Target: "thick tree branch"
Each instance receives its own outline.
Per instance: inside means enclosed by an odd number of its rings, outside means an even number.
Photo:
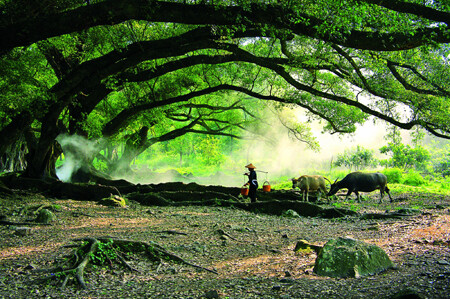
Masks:
[[[212,93],[223,89],[222,86],[217,86],[193,92],[183,95],[159,101],[145,104],[122,110],[116,117],[106,124],[103,130],[102,129],[103,136],[110,136],[114,134],[132,117],[144,111],[156,108],[165,106],[176,103],[185,102],[193,98]]]
[[[420,4],[394,0],[358,0],[359,2],[363,2],[372,4],[376,5],[395,11],[402,13],[406,13],[415,15],[433,21],[447,23],[445,24],[450,25],[450,13],[434,9],[425,5]]]
[[[422,75],[414,68],[410,66],[401,64],[388,60],[387,62],[387,66],[391,72],[394,77],[403,85],[406,90],[409,90],[419,94],[424,94],[438,96],[443,96],[450,97],[450,93],[439,86],[430,82],[427,78]],[[408,82],[397,70],[396,67],[408,69],[414,73],[421,80],[433,86],[437,91],[427,89],[423,89],[416,87]]]
[[[146,20],[150,22],[168,22],[201,25],[224,25],[228,26],[243,25],[249,29],[260,28],[268,25],[279,30],[288,30],[296,34],[324,40],[348,47],[381,51],[394,51],[414,48],[426,44],[430,41],[437,43],[450,43],[449,28],[433,28],[419,29],[414,32],[396,33],[368,32],[355,30],[348,33],[343,30],[338,35],[318,30],[328,20],[321,20],[311,16],[276,5],[253,4],[248,7],[232,6],[220,6],[200,4],[193,5],[189,4],[151,0],[107,0],[98,3],[82,6],[75,9],[55,14],[43,15],[23,21],[0,27],[0,52],[4,52],[16,47],[31,44],[52,37],[79,31],[101,25],[113,25],[129,20]],[[402,5],[402,2],[394,1],[395,10],[408,13],[416,13],[418,7],[424,11],[420,16],[427,17],[430,13],[433,17],[448,23],[449,13],[440,11],[437,15],[434,10],[422,5]],[[390,9],[386,1],[373,1]],[[260,31],[259,36],[264,35]]]

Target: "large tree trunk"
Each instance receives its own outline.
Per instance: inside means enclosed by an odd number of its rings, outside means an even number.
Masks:
[[[20,172],[26,169],[26,162],[25,155],[27,154],[28,150],[26,143],[22,135],[17,139],[15,143],[10,145],[6,150],[4,154],[0,158],[0,172],[6,171],[7,172]]]
[[[27,158],[27,167],[24,173],[24,176],[32,178],[57,178],[56,173],[55,165],[57,158],[61,155],[62,150],[56,140],[61,131],[58,120],[61,109],[49,109],[49,113],[43,118],[40,137],[38,141],[32,140],[36,138],[30,134],[28,136],[27,141],[29,149],[29,154]]]
[[[22,136],[24,131],[29,129],[30,126],[34,119],[29,111],[24,111],[12,119],[12,121],[0,131],[0,157],[4,155],[13,144],[17,142],[18,139]]]
[[[116,162],[112,164],[111,173],[118,175],[129,173],[131,170],[130,164],[137,156],[143,152],[150,146],[150,142],[148,141],[147,136],[149,128],[145,126],[139,131],[133,134],[129,135],[122,155]]]

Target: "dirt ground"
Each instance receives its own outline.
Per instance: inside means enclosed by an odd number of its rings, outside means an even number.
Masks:
[[[0,225],[0,298],[292,298],[393,298],[399,294],[412,293],[421,298],[450,298],[450,197],[430,194],[394,194],[395,202],[378,204],[378,194],[360,204],[350,201],[339,205],[357,210],[359,214],[406,208],[419,208],[421,212],[407,217],[379,220],[362,220],[356,216],[334,219],[277,216],[253,213],[234,208],[189,206],[173,207],[142,206],[131,201],[127,208],[104,207],[94,202],[46,198],[38,194],[24,193],[13,199],[4,197],[1,201],[0,215],[7,215],[10,221],[25,221],[19,213],[24,206],[40,204],[55,204],[61,207],[51,225],[32,226],[28,235],[18,236],[16,226]],[[79,237],[110,236],[157,243],[186,260],[209,269],[214,269],[218,274],[169,261],[155,262],[136,255],[130,262],[137,271],[131,271],[119,263],[112,262],[103,266],[88,266],[84,277],[89,288],[83,289],[72,279],[62,291],[61,281],[53,280],[42,282],[37,279],[44,277],[42,270],[54,267],[73,249],[64,247]],[[303,239],[322,246],[327,240],[340,236],[350,236],[379,246],[384,249],[397,267],[377,275],[360,278],[337,278],[319,277],[311,271],[317,254],[294,252],[296,242]]]

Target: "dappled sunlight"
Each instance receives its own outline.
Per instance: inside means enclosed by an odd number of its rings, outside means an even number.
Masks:
[[[43,254],[47,254],[61,247],[64,243],[50,243],[52,244],[47,244],[36,246],[26,246],[8,247],[0,250],[0,260],[15,259],[21,256],[34,256]]]
[[[81,223],[77,223],[77,224],[73,226],[69,226],[63,225],[64,229],[78,229],[87,227],[95,229],[99,229],[112,228],[116,229],[121,228],[133,229],[146,228],[157,225],[163,221],[159,220],[145,218],[121,219],[109,217],[107,218],[93,218]]]
[[[422,227],[414,229],[411,233],[411,237],[424,239],[430,242],[437,241],[443,242],[449,244],[450,240],[450,215],[443,215],[435,218],[433,223],[426,227]]]
[[[305,274],[305,271],[313,268],[316,255],[313,253],[303,254],[295,253],[292,248],[285,248],[279,252],[281,253],[273,254],[265,254],[254,257],[238,258],[224,261],[214,264],[214,268],[218,271],[221,276],[228,277],[249,277],[256,276],[269,278],[272,277],[276,277],[280,278],[288,276],[293,278],[297,278]]]

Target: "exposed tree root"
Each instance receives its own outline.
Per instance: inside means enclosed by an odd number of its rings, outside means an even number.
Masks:
[[[52,225],[48,223],[28,222],[17,222],[5,220],[0,220],[0,225],[6,225],[23,226],[37,226]]]
[[[111,264],[116,260],[126,267],[130,271],[141,272],[132,266],[127,262],[127,253],[145,253],[150,260],[159,262],[160,266],[164,261],[169,261],[186,265],[213,273],[218,274],[215,270],[210,269],[191,263],[176,255],[167,251],[163,247],[156,243],[150,242],[136,241],[111,237],[104,237],[75,239],[74,242],[82,242],[82,244],[77,246],[64,265],[50,270],[51,275],[44,277],[43,280],[62,279],[61,289],[65,288],[68,282],[71,277],[75,278],[79,285],[85,289],[87,285],[84,279],[85,270],[89,263],[96,264]],[[75,247],[72,244],[64,247]]]

